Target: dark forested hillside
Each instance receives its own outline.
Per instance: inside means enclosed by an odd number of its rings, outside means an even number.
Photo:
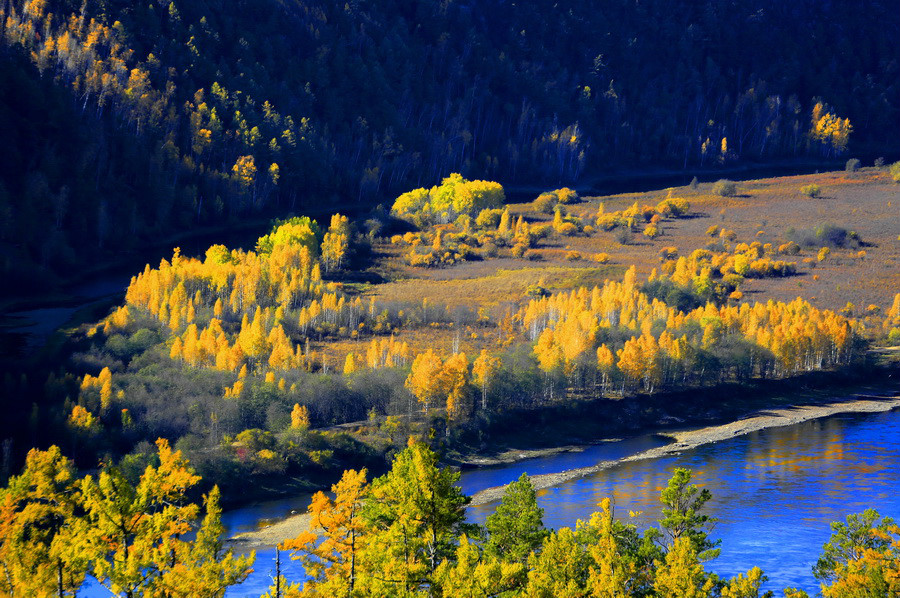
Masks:
[[[900,35],[900,15],[895,2],[754,1],[610,0],[603,2],[385,0],[377,3],[316,0],[193,0],[133,2],[122,0],[3,0],[0,83],[0,273],[29,283],[96,253],[124,247],[197,224],[225,223],[250,212],[289,210],[351,202],[374,203],[457,170],[470,177],[516,182],[571,184],[587,174],[622,166],[706,167],[743,161],[896,151],[900,73],[895,43]]]

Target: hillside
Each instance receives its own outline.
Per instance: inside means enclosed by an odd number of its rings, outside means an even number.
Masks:
[[[896,154],[898,64],[894,54],[900,19],[890,2],[872,2],[862,11],[852,2],[732,3],[651,0],[647,2],[568,3],[566,10],[551,2],[349,2],[299,1],[134,3],[119,1],[6,0],[0,7],[4,24],[0,60],[0,141],[8,151],[0,169],[0,273],[19,288],[45,286],[77,265],[198,225],[227,225],[251,213],[282,214],[316,207],[387,202],[403,190],[439,179],[452,171],[511,184],[572,185],[587,175],[622,167],[710,168],[752,161]]]

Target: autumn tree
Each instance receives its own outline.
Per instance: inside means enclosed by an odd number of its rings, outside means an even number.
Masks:
[[[469,500],[456,485],[460,473],[438,467],[436,454],[421,442],[410,440],[409,446],[395,457],[390,472],[372,481],[369,497],[363,510],[363,517],[371,531],[367,537],[363,560],[366,573],[366,592],[376,595],[409,596],[417,595],[423,587],[433,596],[441,595],[434,573],[440,563],[453,555],[457,538],[464,527],[465,507]]]
[[[245,155],[238,158],[232,168],[232,172],[237,183],[245,190],[250,189],[255,182],[257,173],[257,169],[253,155]]]
[[[84,579],[86,566],[85,558],[72,548],[76,543],[74,521],[78,507],[78,497],[75,488],[74,466],[61,454],[59,447],[54,446],[45,451],[33,449],[27,455],[24,470],[21,475],[11,478],[7,487],[0,492],[0,586],[3,594],[10,596],[74,596]]]
[[[348,218],[339,214],[332,215],[330,225],[324,236],[321,246],[321,258],[326,274],[342,268],[348,252],[351,232]]]
[[[488,391],[495,378],[501,366],[501,360],[491,355],[486,349],[482,349],[479,355],[472,364],[472,370],[473,382],[481,389],[481,410],[486,412]]]
[[[813,568],[814,575],[822,583],[822,595],[826,598],[871,598],[897,595],[900,590],[900,527],[889,517],[881,518],[876,511],[870,509],[862,513],[849,515],[844,522],[831,523],[832,536],[824,546],[823,553]]]
[[[830,150],[837,154],[844,152],[848,148],[849,137],[853,129],[848,118],[842,119],[831,111],[829,107],[821,102],[817,102],[813,108],[811,118],[810,138],[817,141]]]
[[[600,503],[600,511],[593,514],[588,525],[583,526],[582,530],[595,536],[588,549],[592,562],[590,569],[588,582],[593,596],[600,598],[622,598],[643,593],[645,582],[641,577],[646,577],[646,568],[641,576],[640,560],[633,549],[635,544],[622,540],[623,531],[632,531],[614,520],[609,498],[604,498]],[[636,536],[632,533],[631,540]]]
[[[256,247],[258,253],[265,255],[271,254],[277,246],[290,245],[300,247],[306,247],[314,257],[318,255],[320,230],[318,224],[307,216],[302,216],[276,222],[271,232],[259,238]]]
[[[309,578],[302,589],[309,594],[354,597],[357,582],[359,554],[365,549],[368,525],[362,516],[363,506],[368,494],[369,488],[366,482],[366,469],[360,471],[346,470],[340,481],[332,486],[333,500],[322,492],[315,493],[307,511],[311,518],[310,530],[282,543],[281,549],[293,551],[292,557],[302,562]]]
[[[588,584],[590,557],[574,530],[565,527],[547,536],[542,545],[540,551],[531,553],[528,563],[528,579],[524,594],[529,598],[580,598],[589,595]]]
[[[716,576],[706,573],[699,559],[693,543],[689,537],[685,536],[676,537],[663,560],[656,563],[654,586],[658,598],[706,598],[711,595],[718,581]]]
[[[442,393],[446,393],[446,405],[448,419],[467,416],[471,411],[471,395],[469,381],[470,376],[468,360],[465,353],[454,353],[444,362],[441,373]]]
[[[446,395],[445,388],[445,380],[442,375],[443,369],[443,361],[431,348],[416,356],[413,362],[411,370],[406,380],[405,385],[413,395],[423,406],[426,413],[430,405]]]
[[[543,524],[543,509],[537,505],[535,489],[527,473],[523,473],[520,478],[507,486],[502,499],[495,512],[488,516],[484,523],[489,535],[484,551],[489,555],[509,561],[525,564],[530,553],[538,548],[549,533]]]
[[[499,183],[481,180],[469,181],[456,172],[442,180],[441,184],[428,190],[421,188],[400,195],[393,204],[392,212],[399,217],[408,219],[420,225],[452,222],[462,215],[473,217],[483,210],[500,207],[505,199],[503,188]]]
[[[291,429],[296,430],[304,430],[308,429],[310,425],[309,412],[307,405],[301,405],[295,402],[291,414]]]
[[[225,529],[221,521],[220,491],[215,485],[204,498],[205,513],[193,540],[176,542],[162,564],[159,579],[155,585],[159,595],[175,598],[180,597],[186,598],[200,595],[222,597],[230,586],[242,583],[250,573],[254,559],[253,555],[234,556],[231,551],[224,548],[224,539]]]
[[[706,504],[713,497],[708,489],[701,489],[690,483],[692,475],[690,469],[676,468],[666,487],[661,493],[662,511],[661,528],[670,545],[680,538],[687,538],[692,548],[701,560],[710,560],[718,556],[720,550],[716,548],[722,541],[710,541],[708,533],[717,520],[702,512]]]
[[[516,596],[521,586],[521,580],[525,573],[522,563],[512,563],[505,559],[483,552],[476,543],[463,534],[460,538],[453,559],[447,559],[441,563],[435,573],[435,577],[444,596],[464,598],[490,598],[496,596]]]
[[[217,536],[221,533],[217,490],[207,498],[207,517],[199,529],[197,542],[192,544],[183,539],[193,528],[193,522],[199,517],[199,506],[185,501],[185,493],[200,481],[179,451],[171,450],[166,440],[157,441],[159,465],[147,467],[136,486],[132,485],[117,468],[107,467],[96,477],[88,476],[79,482],[85,515],[75,521],[73,549],[90,563],[88,571],[104,587],[114,594],[131,598],[153,592],[167,593],[171,596],[222,595],[226,586],[239,582],[248,574],[253,557],[234,557],[229,553],[221,554]],[[178,579],[178,575],[189,575],[194,581],[187,587]]]

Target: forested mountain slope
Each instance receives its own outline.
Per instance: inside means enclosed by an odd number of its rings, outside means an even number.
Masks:
[[[900,73],[894,42],[900,35],[900,18],[894,2],[830,2],[631,0],[552,2],[389,0],[377,3],[300,0],[129,2],[122,0],[6,0],[2,3],[3,41],[0,51],[0,140],[6,152],[0,167],[0,273],[29,283],[93,255],[199,224],[225,223],[244,214],[352,202],[377,203],[401,190],[441,178],[451,171],[506,182],[571,183],[588,173],[619,166],[664,165],[683,167],[844,153],[852,124],[851,152],[890,153],[896,146]]]

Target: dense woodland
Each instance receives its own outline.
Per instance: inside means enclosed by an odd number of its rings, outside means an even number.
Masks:
[[[728,580],[709,571],[722,549],[711,533],[716,520],[703,513],[712,493],[691,483],[691,471],[678,468],[660,496],[662,515],[658,526],[640,530],[635,524],[615,518],[610,498],[601,500],[598,512],[571,528],[547,529],[528,474],[507,486],[503,499],[483,527],[465,522],[465,509],[470,499],[456,485],[459,474],[437,466],[437,456],[424,444],[411,439],[408,447],[395,456],[389,472],[368,482],[366,470],[346,470],[329,495],[317,492],[308,508],[311,529],[279,546],[304,564],[306,580],[286,580],[278,570],[266,598],[399,596],[404,597],[524,597],[771,598],[773,593],[760,590],[767,577],[757,566]],[[6,596],[73,596],[89,574],[115,597],[164,596],[170,597],[223,596],[225,589],[245,579],[253,564],[253,556],[238,557],[222,547],[217,488],[204,497],[205,513],[185,494],[200,480],[182,454],[160,439],[154,461],[131,478],[122,470],[107,465],[98,474],[79,477],[58,448],[30,452],[23,472],[0,491],[0,591]],[[832,525],[833,534],[813,568],[824,598],[872,598],[896,595],[900,588],[900,526],[870,510]],[[785,598],[808,598],[805,592],[785,587]]]
[[[223,225],[247,214],[377,202],[456,170],[469,177],[516,182],[569,184],[612,167],[708,168],[740,162],[835,156],[850,148],[859,155],[892,153],[893,134],[900,126],[896,100],[900,78],[894,43],[900,32],[900,18],[892,3],[812,2],[606,2],[599,8],[592,4],[402,1],[373,4],[306,1],[135,3],[100,0],[7,0],[0,5],[0,142],[6,150],[0,169],[0,273],[19,288],[44,286],[84,258],[93,260],[198,225]]]

